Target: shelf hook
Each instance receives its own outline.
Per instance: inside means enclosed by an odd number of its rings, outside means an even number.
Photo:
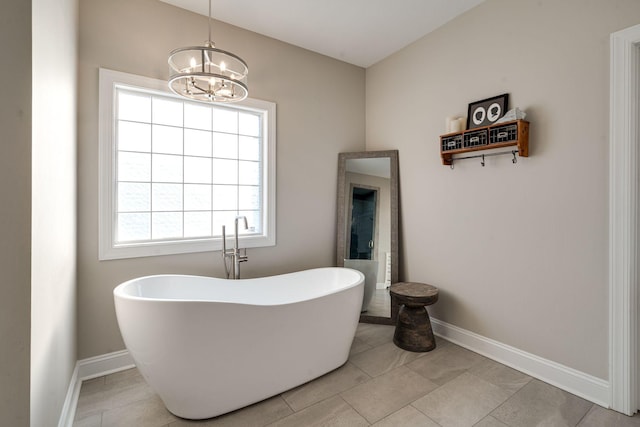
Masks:
[[[485,165],[485,156],[484,154],[480,157],[482,158],[481,163],[482,167],[486,166]]]
[[[517,163],[516,151],[514,151],[516,150],[512,151],[513,159],[512,158],[512,163],[515,164]]]

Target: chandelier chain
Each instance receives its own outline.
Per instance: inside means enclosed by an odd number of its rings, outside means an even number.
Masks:
[[[208,7],[209,5],[208,14],[208,42],[211,43],[212,43],[212,33],[211,26],[212,28],[211,20],[212,22],[211,9],[211,0],[209,0],[209,2]]]

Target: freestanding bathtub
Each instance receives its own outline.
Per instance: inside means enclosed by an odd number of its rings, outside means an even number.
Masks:
[[[337,368],[346,362],[355,333],[363,300],[364,276],[359,271],[343,268],[321,268],[257,279],[231,280],[195,276],[173,275],[147,276],[122,283],[113,290],[118,322],[125,344],[143,377],[161,398],[170,412],[182,418],[193,419],[211,418],[257,402],[309,381]]]

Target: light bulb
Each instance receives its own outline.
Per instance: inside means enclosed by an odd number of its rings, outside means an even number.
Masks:
[[[195,69],[196,65],[197,65],[196,61],[194,57],[193,56],[190,60],[190,67],[193,69]]]
[[[226,65],[224,61],[221,61],[220,66],[220,68],[219,66],[221,72],[227,71],[226,70]]]

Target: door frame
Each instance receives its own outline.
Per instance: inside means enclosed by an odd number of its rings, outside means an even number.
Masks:
[[[610,40],[610,96],[609,189],[609,364],[610,408],[628,415],[635,413],[640,406],[639,396],[638,363],[639,350],[638,303],[639,292],[638,287],[638,235],[639,170],[640,166],[638,145],[639,129],[638,117],[640,100],[638,76],[640,59],[640,24],[611,34]]]

